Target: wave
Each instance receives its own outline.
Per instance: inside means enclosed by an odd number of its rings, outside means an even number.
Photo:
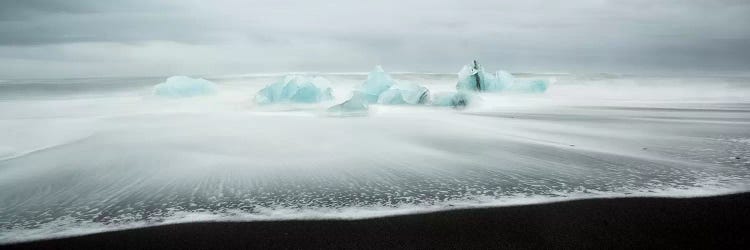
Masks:
[[[167,216],[152,220],[144,220],[125,223],[102,223],[78,220],[72,217],[63,216],[36,228],[22,228],[9,231],[0,231],[0,243],[15,243],[54,238],[77,236],[105,232],[173,224],[197,222],[243,222],[266,221],[301,220],[354,220],[413,214],[417,214],[463,209],[542,204],[587,199],[614,198],[653,197],[688,198],[733,194],[747,191],[747,184],[732,186],[724,184],[720,185],[713,181],[708,181],[703,186],[691,188],[667,188],[659,190],[634,190],[624,193],[599,192],[591,189],[584,192],[560,194],[553,196],[543,196],[539,195],[498,197],[484,196],[474,196],[452,201],[425,205],[418,205],[408,204],[389,206],[349,207],[331,209],[325,208],[305,208],[267,207],[255,208],[253,213],[244,210],[230,209],[219,212],[211,211],[176,211]]]
[[[747,191],[750,186],[750,130],[750,108],[745,81],[734,79],[695,79],[635,78],[593,79],[572,75],[555,77],[559,80],[544,95],[481,94],[479,103],[459,111],[451,108],[372,105],[369,115],[342,118],[325,116],[326,105],[284,105],[267,109],[252,104],[252,95],[269,82],[264,77],[216,80],[219,90],[217,95],[189,101],[149,97],[153,82],[129,79],[115,80],[104,85],[126,85],[110,88],[72,81],[59,83],[61,87],[79,84],[76,92],[54,91],[40,87],[14,90],[15,99],[0,100],[0,146],[7,154],[0,164],[0,243],[180,222],[214,220],[355,219],[462,208],[528,204],[587,198],[647,196],[688,197]],[[432,90],[455,89],[455,76],[406,74],[393,77],[426,85]],[[362,76],[330,76],[336,100],[346,100],[349,89],[362,83]],[[87,89],[100,94],[96,99],[79,95]]]

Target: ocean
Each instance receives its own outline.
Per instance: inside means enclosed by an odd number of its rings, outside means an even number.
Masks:
[[[373,104],[364,116],[331,116],[325,109],[347,99],[353,90],[367,78],[366,73],[316,73],[332,82],[335,100],[318,104],[257,106],[252,99],[259,89],[281,78],[283,74],[202,76],[218,85],[218,92],[212,96],[175,99],[152,96],[152,87],[167,77],[47,79],[0,79],[0,244],[180,222],[310,219],[355,219],[473,207],[505,206],[602,197],[693,197],[750,191],[750,76],[658,76],[603,74],[515,73],[520,79],[546,79],[552,82],[545,94],[503,94],[481,93],[478,100],[465,108]],[[391,74],[394,79],[425,85],[433,94],[455,90],[457,74],[402,73]]]

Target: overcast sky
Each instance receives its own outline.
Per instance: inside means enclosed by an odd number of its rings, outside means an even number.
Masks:
[[[477,58],[490,68],[517,71],[567,72],[599,72],[750,71],[750,0],[585,0],[567,1],[537,0],[407,1],[343,1],[335,0],[279,1],[201,0],[165,1],[126,0],[116,1],[81,0],[1,0],[0,5],[0,77],[154,76],[178,74],[193,75],[302,71],[345,72],[370,70],[373,65],[380,64],[390,71],[455,72],[468,61]]]

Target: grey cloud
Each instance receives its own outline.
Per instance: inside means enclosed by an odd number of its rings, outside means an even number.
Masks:
[[[15,70],[24,68],[19,63],[31,65],[52,61],[74,64],[100,57],[104,69],[109,60],[144,65],[143,74],[170,70],[186,71],[211,69],[234,72],[249,68],[270,68],[292,70],[348,70],[378,63],[391,65],[399,70],[444,71],[451,70],[464,61],[474,58],[513,69],[566,70],[586,69],[600,71],[655,69],[676,69],[689,70],[709,67],[732,70],[749,68],[750,18],[750,2],[742,0],[706,1],[698,0],[629,1],[601,0],[561,1],[502,1],[480,0],[469,3],[462,1],[282,1],[100,1],[11,0],[0,2],[0,63],[13,61]],[[181,52],[181,56],[210,58],[204,67],[199,64],[184,65],[173,61],[172,50]],[[79,74],[87,74],[87,66],[76,67]],[[146,64],[143,60],[167,67],[161,68]],[[17,74],[6,70],[0,70],[0,75]],[[95,55],[103,51],[113,51],[118,53]]]

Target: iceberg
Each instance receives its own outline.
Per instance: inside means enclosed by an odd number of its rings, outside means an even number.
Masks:
[[[365,100],[370,103],[376,103],[382,93],[386,91],[393,86],[395,82],[388,73],[387,74],[379,64],[373,71],[369,73],[367,79],[361,86],[357,91],[361,93],[362,97]]]
[[[459,91],[457,92],[449,92],[437,93],[432,100],[431,105],[434,106],[441,106],[459,108],[464,107],[468,105],[476,98],[475,95],[464,91]]]
[[[255,97],[255,103],[260,104],[285,103],[317,103],[323,101],[333,100],[332,89],[328,80],[318,76],[312,78],[300,75],[288,75],[282,80],[269,85],[259,91]]]
[[[354,91],[352,97],[348,100],[340,104],[333,106],[328,109],[329,112],[346,113],[357,113],[366,112],[368,109],[368,103],[366,99],[366,94],[358,91]]]
[[[535,80],[519,81],[514,82],[509,88],[508,91],[527,93],[544,93],[547,89],[550,83],[550,81],[542,79],[533,79]]]
[[[459,79],[456,86],[457,90],[464,90],[482,92],[507,92],[530,93],[543,93],[548,89],[549,81],[540,79],[521,81],[523,80],[518,80],[511,74],[505,71],[500,70],[493,74],[485,72],[484,68],[475,61],[474,62],[473,66],[465,65],[458,74]]]
[[[185,76],[172,76],[165,81],[154,86],[153,91],[153,95],[158,96],[179,98],[180,97],[190,97],[208,95],[213,95],[216,91],[216,85],[210,81],[200,78],[192,78]]]
[[[382,67],[378,65],[373,71],[368,74],[368,78],[359,88],[355,89],[356,96],[365,102],[392,105],[415,104],[423,104],[428,102],[430,94],[428,89],[419,85],[407,82],[398,82],[391,78],[389,74],[384,71]]]
[[[502,91],[512,84],[513,80],[513,76],[509,73],[504,71],[499,71],[494,74],[487,73],[481,65],[479,65],[475,60],[473,66],[465,65],[458,74],[459,81],[455,87],[459,90],[467,90],[483,92],[497,92]]]
[[[411,83],[407,82],[400,82],[393,85],[387,90],[381,93],[377,101],[378,104],[397,105],[407,105],[424,104],[429,102],[430,98],[430,92],[426,87]]]

